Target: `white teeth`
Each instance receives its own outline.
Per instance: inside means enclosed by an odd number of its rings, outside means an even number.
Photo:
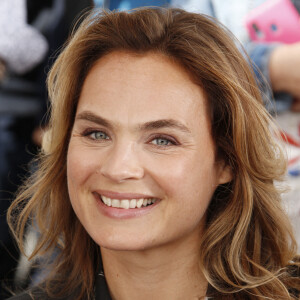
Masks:
[[[112,206],[112,202],[110,198],[107,198],[107,201],[106,205],[108,206]]]
[[[129,207],[132,208],[136,208],[136,199],[134,199],[130,200],[130,202]]]
[[[112,199],[105,196],[101,196],[102,202],[107,206],[111,206],[115,208],[130,209],[145,207],[148,205],[150,205],[156,202],[156,200],[155,198],[147,199],[142,198],[140,199],[133,199],[129,200],[125,199],[120,200],[118,199]]]
[[[137,208],[141,208],[141,207],[143,203],[143,199],[139,199],[138,201],[137,199],[137,205],[136,203]]]
[[[119,208],[120,206],[120,200],[112,199],[111,202],[112,207]]]
[[[111,199],[104,196],[101,197],[103,201],[107,206],[111,206],[111,204],[112,206]]]
[[[120,207],[126,209],[130,208],[129,207],[129,200],[121,200],[121,204]]]

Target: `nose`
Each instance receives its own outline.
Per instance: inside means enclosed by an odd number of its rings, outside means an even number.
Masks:
[[[135,145],[132,143],[127,143],[125,142],[121,144],[117,144],[110,149],[111,150],[105,160],[102,164],[100,168],[100,173],[104,176],[116,182],[120,182],[131,179],[136,180],[143,178],[144,174],[144,169],[139,161],[138,156]]]

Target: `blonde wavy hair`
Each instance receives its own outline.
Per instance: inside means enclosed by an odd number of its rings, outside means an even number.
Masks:
[[[20,249],[24,250],[24,230],[27,223],[33,219],[41,232],[39,241],[30,258],[51,254],[56,246],[61,249],[44,284],[48,293],[57,296],[76,291],[78,299],[90,298],[93,292],[95,270],[100,258],[99,246],[91,239],[73,212],[68,195],[66,172],[67,151],[79,96],[87,74],[96,61],[105,55],[114,51],[127,51],[140,54],[154,52],[169,57],[185,68],[200,87],[205,91],[210,110],[213,137],[220,157],[233,169],[233,180],[228,184],[218,186],[208,209],[205,232],[203,236],[199,258],[205,276],[209,283],[209,295],[219,299],[298,299],[292,292],[299,289],[300,284],[296,274],[299,264],[299,258],[296,254],[296,244],[289,221],[282,208],[280,194],[274,185],[274,180],[281,180],[286,168],[286,160],[274,137],[277,131],[268,113],[263,106],[260,93],[249,65],[235,45],[234,37],[217,22],[204,15],[190,13],[177,9],[155,8],[145,8],[127,12],[91,12],[71,38],[50,72],[48,79],[49,94],[51,101],[51,116],[45,144],[38,158],[38,169],[24,184],[9,211],[9,223],[19,242]]]

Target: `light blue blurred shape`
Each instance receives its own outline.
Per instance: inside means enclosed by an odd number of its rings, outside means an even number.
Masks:
[[[94,0],[95,6],[98,7],[103,7],[104,4],[104,0]]]

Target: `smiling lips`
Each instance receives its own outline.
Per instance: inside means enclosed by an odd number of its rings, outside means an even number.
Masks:
[[[103,203],[107,206],[116,208],[131,209],[139,208],[151,205],[155,203],[157,199],[155,198],[147,198],[133,199],[127,200],[129,199],[121,199],[123,200],[118,199],[114,199],[101,195],[100,197]]]
[[[155,198],[152,196],[143,194],[127,193],[121,193],[106,191],[98,191],[100,190],[92,192],[98,204],[97,206],[100,213],[110,218],[119,220],[124,219],[129,219],[133,218],[140,217],[147,214],[154,209],[158,205],[161,200],[160,198]]]
[[[94,195],[103,206],[107,208],[119,208],[123,210],[144,209],[158,202],[160,199],[149,195],[132,193],[120,193],[102,190],[98,190],[93,192]]]

